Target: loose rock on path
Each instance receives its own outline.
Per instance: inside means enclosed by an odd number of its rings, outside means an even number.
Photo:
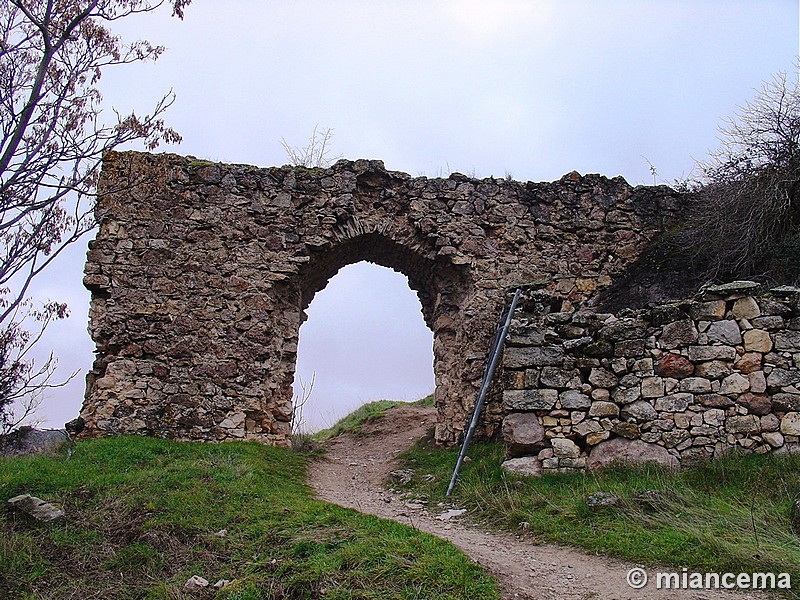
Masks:
[[[438,516],[422,505],[408,501],[385,488],[390,473],[401,468],[396,457],[425,435],[435,422],[435,409],[410,405],[393,408],[382,418],[369,422],[362,429],[362,436],[346,433],[327,442],[327,454],[310,466],[309,482],[321,499],[361,512],[396,521],[448,540],[497,578],[504,598],[550,600],[596,599],[633,600],[653,598],[704,599],[735,599],[766,598],[760,595],[697,590],[658,590],[651,584],[640,590],[633,590],[625,581],[629,570],[640,565],[588,554],[573,548],[537,542],[524,536],[485,531],[467,522],[453,510],[441,509]],[[658,568],[645,566],[647,573],[652,575]],[[675,568],[663,567],[660,571],[673,571]]]

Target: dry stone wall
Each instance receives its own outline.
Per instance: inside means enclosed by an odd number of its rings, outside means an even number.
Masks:
[[[784,287],[763,294],[754,282],[736,282],[706,288],[698,299],[624,311],[616,315],[593,312],[545,292],[529,290],[512,328],[505,353],[502,396],[503,432],[511,458],[508,469],[535,474],[544,471],[574,471],[606,466],[615,460],[652,461],[674,468],[738,451],[757,453],[800,451],[800,289]]]
[[[550,291],[577,303],[613,283],[656,234],[676,220],[682,198],[667,187],[633,188],[622,179],[572,173],[553,183],[526,183],[493,179],[476,180],[456,173],[445,179],[429,179],[386,170],[381,161],[341,161],[329,169],[224,165],[182,156],[134,153],[109,153],[104,162],[96,214],[100,229],[89,250],[84,281],[92,293],[89,328],[98,354],[87,380],[86,400],[74,428],[86,436],[127,433],[202,440],[251,439],[282,446],[289,443],[298,330],[312,298],[342,266],[365,259],[404,273],[421,301],[424,318],[434,334],[435,398],[439,416],[435,438],[443,444],[456,441],[473,404],[506,289],[538,280]]]

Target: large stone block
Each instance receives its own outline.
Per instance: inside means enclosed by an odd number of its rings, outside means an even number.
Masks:
[[[503,394],[503,399],[504,405],[507,410],[516,411],[549,410],[554,408],[559,395],[556,390],[544,389],[525,389],[523,390],[506,390]]]
[[[557,346],[551,346],[547,347],[512,347],[506,348],[504,355],[504,367],[513,369],[557,365],[562,363],[564,356],[564,352],[562,348]]]
[[[665,448],[656,444],[648,443],[643,441],[623,438],[616,438],[598,444],[592,449],[587,462],[587,468],[592,471],[608,467],[614,464],[635,464],[654,463],[670,470],[677,470],[680,465],[679,460]]]
[[[791,331],[787,330],[785,331],[781,331],[775,334],[775,349],[779,351],[800,352],[800,331]]]
[[[545,438],[545,430],[534,413],[510,413],[504,418],[502,428],[502,435],[507,447],[508,456],[519,456],[532,453],[542,445]]]

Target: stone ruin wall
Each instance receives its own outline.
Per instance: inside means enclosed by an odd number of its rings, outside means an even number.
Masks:
[[[524,283],[539,282],[549,291],[577,304],[612,284],[655,235],[675,221],[682,198],[667,187],[631,187],[622,179],[572,173],[553,183],[525,183],[488,178],[479,181],[456,173],[445,179],[429,179],[386,170],[380,161],[341,161],[329,169],[224,165],[181,156],[110,152],[104,162],[96,214],[100,229],[88,252],[84,283],[91,290],[90,333],[96,345],[96,359],[88,376],[85,403],[73,427],[85,437],[122,433],[200,440],[246,439],[287,446],[291,434],[292,388],[299,328],[310,300],[342,266],[365,259],[404,273],[419,297],[426,323],[433,330],[438,442],[457,442],[476,395],[506,291]],[[496,401],[489,411],[483,434],[496,434],[503,415]]]
[[[566,472],[606,466],[616,459],[639,461],[650,460],[672,468],[738,451],[759,453],[800,451],[800,288],[779,288],[764,294],[750,281],[706,288],[698,299],[659,305],[613,315],[580,308],[547,293],[526,291],[523,307],[517,312],[505,351],[502,395],[503,435],[511,458],[505,467],[523,473]]]

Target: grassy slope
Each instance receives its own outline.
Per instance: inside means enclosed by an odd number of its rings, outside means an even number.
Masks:
[[[182,585],[193,574],[201,575],[213,583],[222,577],[236,582],[213,597],[243,600],[261,598],[457,598],[497,598],[494,581],[449,544],[400,525],[370,517],[314,500],[305,483],[305,459],[300,454],[250,443],[210,444],[180,443],[147,438],[119,437],[78,443],[71,456],[0,459],[0,502],[24,492],[63,506],[68,516],[67,523],[44,527],[0,508],[0,598],[183,598]],[[213,535],[226,528],[225,537]]]
[[[749,456],[727,459],[703,465],[673,475],[654,468],[616,469],[594,474],[558,474],[534,478],[509,475],[502,472],[503,448],[498,444],[477,444],[469,450],[471,461],[466,464],[452,499],[471,510],[473,516],[497,527],[518,531],[522,522],[529,523],[530,531],[545,539],[642,562],[657,562],[712,572],[746,572],[763,571],[790,572],[794,585],[800,585],[800,539],[789,531],[790,504],[800,491],[800,456]],[[457,449],[444,451],[431,448],[428,442],[420,442],[405,458],[416,472],[408,490],[434,501],[442,499],[457,456]],[[617,507],[592,511],[587,507],[586,498],[597,490],[615,493],[623,500]],[[658,490],[659,494],[649,502],[641,499],[645,490]]]
[[[401,402],[403,401],[380,400],[367,403],[358,408],[354,411],[340,420],[331,427],[316,433],[311,436],[314,441],[321,442],[335,437],[345,432],[358,432],[363,424],[373,419],[379,418],[385,415],[386,411],[396,406],[408,405],[425,406],[433,407],[433,395],[430,395],[411,403]]]

